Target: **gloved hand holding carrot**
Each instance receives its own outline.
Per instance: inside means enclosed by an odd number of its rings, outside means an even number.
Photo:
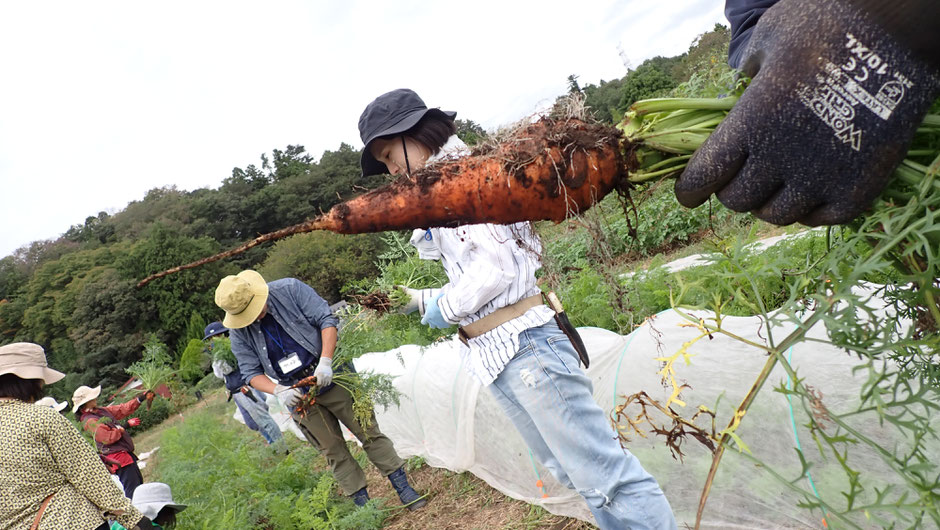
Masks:
[[[297,388],[292,388],[279,384],[277,384],[274,389],[274,393],[284,404],[287,408],[293,408],[297,406],[303,398],[303,392]]]
[[[396,285],[395,288],[403,295],[402,297],[407,300],[402,305],[396,309],[397,312],[403,314],[410,314],[419,310],[420,291],[401,285]]]
[[[676,198],[685,206],[696,207],[714,193],[728,209],[751,212],[763,220],[781,225],[796,222],[811,225],[843,223],[856,217],[877,197],[907,152],[914,133],[940,89],[940,33],[935,26],[940,17],[937,0],[915,0],[899,3],[864,0],[781,0],[761,16],[742,55],[741,69],[753,79],[736,105],[690,161],[675,187]],[[749,4],[749,0],[732,0],[727,5]]]

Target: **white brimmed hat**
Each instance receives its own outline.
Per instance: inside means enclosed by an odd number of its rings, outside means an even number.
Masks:
[[[134,491],[132,501],[133,506],[139,510],[143,515],[151,519],[155,519],[161,510],[167,507],[179,512],[185,509],[187,505],[174,503],[170,488],[167,484],[158,482],[150,482],[139,485]]]
[[[72,398],[73,405],[72,412],[76,412],[80,406],[95,399],[100,395],[101,389],[100,385],[94,388],[93,388],[84,385],[77,388],[74,392]]]
[[[19,342],[0,346],[0,375],[13,374],[23,379],[41,379],[47,385],[58,381],[65,377],[64,374],[48,367],[43,348],[36,344],[25,342]]]
[[[36,405],[48,407],[60,412],[68,406],[68,402],[64,401],[60,403],[50,396],[46,396],[35,402]]]

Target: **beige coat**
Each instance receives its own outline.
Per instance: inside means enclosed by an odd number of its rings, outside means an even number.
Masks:
[[[53,409],[11,399],[0,399],[0,530],[27,530],[33,522],[44,499],[52,493],[52,498],[41,520],[40,530],[64,529],[91,530],[101,525],[104,520],[102,513],[122,513],[115,519],[126,527],[133,528],[142,517],[114,482],[92,447],[66,418]]]

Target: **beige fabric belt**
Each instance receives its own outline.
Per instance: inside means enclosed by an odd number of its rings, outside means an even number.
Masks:
[[[487,315],[480,319],[458,329],[458,334],[461,340],[465,345],[471,339],[490,331],[507,322],[522,315],[532,308],[543,304],[543,299],[542,294],[538,294],[522,299],[513,304],[501,308]]]

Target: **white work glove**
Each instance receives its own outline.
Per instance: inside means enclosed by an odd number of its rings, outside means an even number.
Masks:
[[[333,359],[329,357],[321,357],[315,370],[314,375],[316,378],[317,387],[322,388],[328,385],[332,382],[333,375],[332,364]]]
[[[232,366],[224,360],[220,359],[216,359],[212,364],[213,372],[216,377],[223,379],[225,375],[227,375],[233,372]]]
[[[396,309],[396,312],[403,314],[409,314],[419,310],[419,302],[421,294],[419,290],[413,289],[400,285],[396,285],[395,288],[400,290],[406,294],[408,298],[407,302],[402,306]]]
[[[299,405],[303,397],[303,394],[300,389],[293,389],[283,385],[277,384],[274,389],[274,393],[286,407],[292,409],[298,405]]]

